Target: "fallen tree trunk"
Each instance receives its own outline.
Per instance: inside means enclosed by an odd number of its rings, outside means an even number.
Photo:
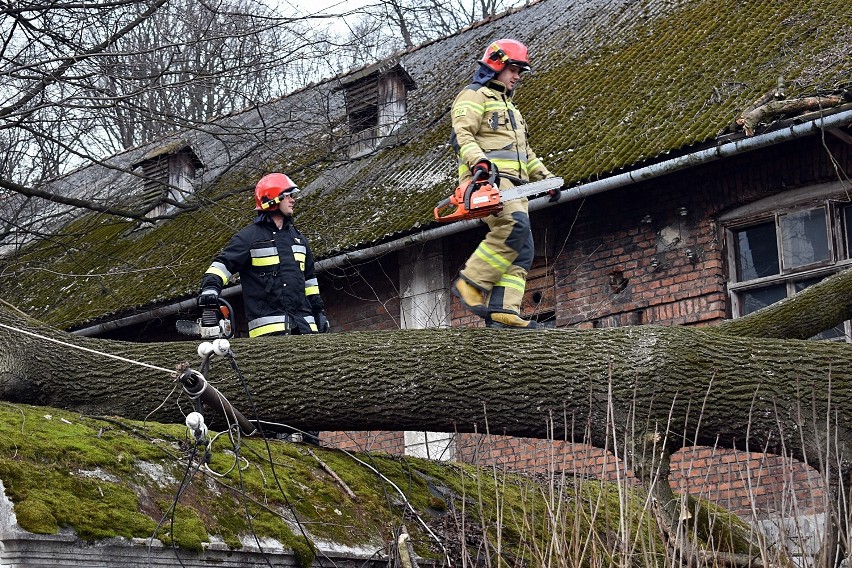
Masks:
[[[352,333],[232,340],[231,345],[248,391],[223,359],[215,361],[208,378],[247,418],[286,423],[307,430],[413,430],[479,432],[535,437],[564,432],[569,439],[609,448],[612,432],[667,430],[668,449],[704,444],[756,451],[785,452],[818,468],[829,451],[838,454],[840,470],[849,470],[851,407],[837,402],[849,398],[852,367],[849,345],[835,343],[734,337],[712,329],[647,326],[601,330],[545,330],[527,333],[464,328]],[[72,409],[93,415],[116,414],[129,418],[184,422],[181,410],[172,402],[163,405],[175,383],[169,369],[184,361],[199,361],[194,342],[139,344],[82,338],[35,325],[8,311],[1,311],[0,328],[0,387],[3,400]],[[224,429],[222,421],[208,418],[211,428]],[[184,402],[184,414],[192,408]]]

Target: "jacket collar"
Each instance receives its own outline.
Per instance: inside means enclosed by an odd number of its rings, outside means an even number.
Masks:
[[[276,225],[272,218],[270,212],[264,211],[257,215],[253,222],[258,225],[267,224],[271,225],[273,229],[278,230]],[[283,216],[284,222],[282,226],[282,230],[292,224],[292,216]]]
[[[505,84],[495,79],[489,81],[485,86],[492,90],[504,94],[510,97],[513,95],[513,90],[509,90]]]

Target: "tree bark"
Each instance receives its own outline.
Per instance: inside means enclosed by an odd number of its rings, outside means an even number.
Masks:
[[[848,403],[852,365],[849,345],[825,342],[737,337],[721,329],[644,326],[601,330],[542,330],[528,333],[466,328],[368,332],[231,340],[238,373],[217,357],[207,378],[248,418],[288,424],[306,430],[413,430],[477,432],[544,438],[551,432],[567,432],[567,439],[610,448],[613,430],[625,438],[646,431],[664,431],[668,451],[695,444],[789,454],[823,471],[826,455],[839,456],[829,465],[840,474],[850,471],[852,408]],[[184,422],[182,412],[172,400],[164,403],[176,382],[168,370],[185,361],[197,366],[196,342],[140,344],[83,338],[49,329],[7,310],[0,311],[0,396],[8,401],[67,408],[90,414],[117,414],[129,418]],[[852,285],[852,272],[831,278],[812,288],[830,290],[841,281]],[[225,429],[221,417],[206,417],[211,428]],[[846,310],[835,317],[850,318]],[[192,407],[184,400],[183,413]]]
[[[794,339],[807,339],[852,317],[852,269],[838,273],[790,297],[741,318],[724,321],[715,328],[718,332],[741,337],[752,337]]]
[[[753,136],[758,124],[772,118],[785,115],[799,115],[809,111],[818,111],[836,106],[846,101],[842,95],[831,95],[829,96],[819,96],[796,99],[775,101],[768,102],[746,113],[738,119],[737,123],[743,126],[744,131],[747,136]]]

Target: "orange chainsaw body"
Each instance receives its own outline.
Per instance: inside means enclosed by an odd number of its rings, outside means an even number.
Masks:
[[[452,195],[438,203],[434,210],[434,216],[436,221],[446,222],[450,221],[474,219],[502,212],[504,202],[522,198],[528,198],[545,192],[551,196],[551,201],[558,200],[564,185],[564,180],[559,177],[552,177],[534,182],[524,182],[518,179],[518,184],[505,189],[501,194],[495,173],[487,181],[479,180],[476,176],[468,183],[458,186]]]
[[[503,207],[501,196],[498,188],[491,183],[474,179],[468,183],[458,186],[450,197],[438,203],[434,210],[435,220],[445,222],[484,217],[501,211]]]

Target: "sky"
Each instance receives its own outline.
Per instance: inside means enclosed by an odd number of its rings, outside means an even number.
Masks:
[[[277,6],[282,15],[324,15],[342,14],[366,5],[370,4],[372,0],[265,0],[268,4]],[[338,31],[345,32],[347,28],[344,17],[326,22]],[[316,25],[320,26],[326,25],[325,20],[317,20]]]

